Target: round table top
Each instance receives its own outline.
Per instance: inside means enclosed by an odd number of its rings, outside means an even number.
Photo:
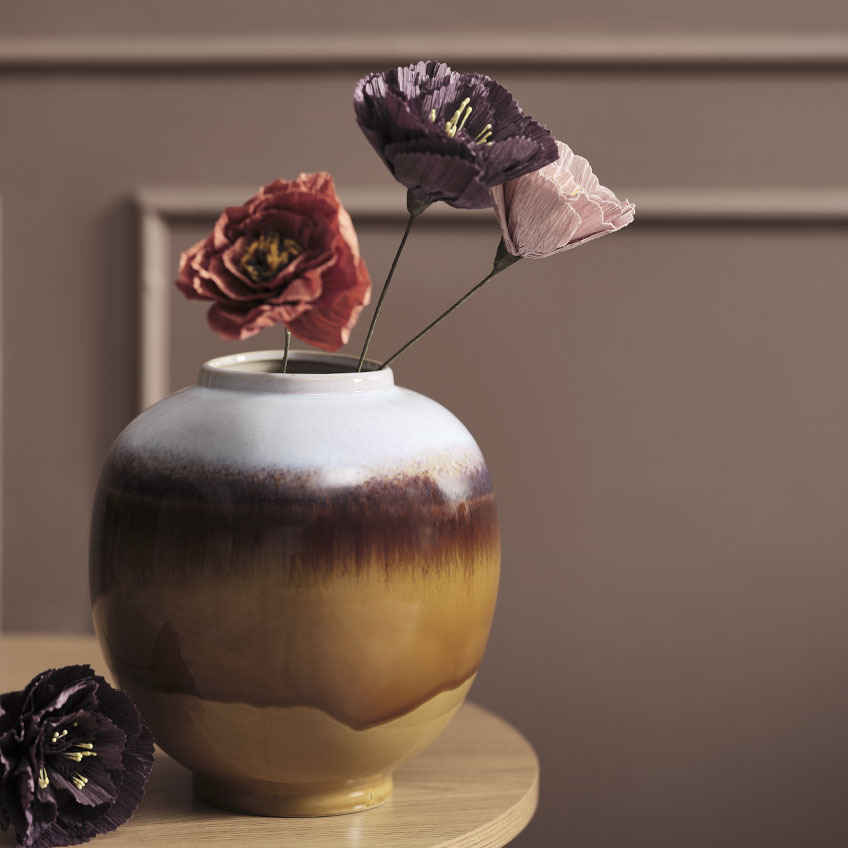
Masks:
[[[157,748],[154,767],[144,798],[133,819],[113,833],[97,838],[95,844],[113,846],[214,846],[219,844],[246,846],[293,845],[299,848],[382,848],[450,848],[499,848],[514,838],[529,823],[537,806],[539,770],[536,754],[525,738],[503,720],[474,704],[466,703],[436,742],[396,772],[394,795],[385,805],[366,811],[333,817],[288,819],[255,817],[230,813],[200,803],[191,796],[190,773]],[[106,667],[94,637],[11,635],[0,635],[0,692],[22,689],[40,670],[87,662],[99,673],[106,674]],[[0,834],[0,847],[15,844],[11,831]]]

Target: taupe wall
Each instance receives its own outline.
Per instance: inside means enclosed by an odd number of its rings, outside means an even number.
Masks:
[[[86,567],[88,509],[100,462],[110,442],[136,411],[142,371],[148,392],[189,382],[199,360],[232,349],[205,330],[204,306],[177,298],[168,286],[179,251],[207,231],[216,209],[275,177],[324,168],[334,174],[352,210],[372,275],[381,279],[403,225],[403,197],[354,125],[349,97],[360,73],[429,54],[498,76],[530,111],[591,160],[605,183],[628,194],[640,210],[630,230],[548,261],[519,263],[397,365],[397,381],[441,400],[471,428],[489,461],[500,499],[505,572],[494,632],[474,696],[524,729],[543,758],[542,804],[535,821],[515,845],[593,848],[835,848],[846,844],[848,577],[848,273],[848,5],[831,3],[616,1],[574,9],[546,0],[462,4],[327,3],[297,10],[256,0],[225,2],[29,2],[0,2],[0,191],[2,206],[2,625],[5,630],[83,630],[89,626]],[[413,234],[372,350],[387,355],[488,269],[498,236],[491,216],[432,213]],[[142,334],[139,287],[143,281],[154,292]],[[277,347],[282,333],[269,331],[243,346]]]

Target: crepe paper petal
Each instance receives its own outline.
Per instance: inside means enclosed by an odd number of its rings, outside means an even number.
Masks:
[[[576,155],[564,142],[556,141],[559,158],[545,167],[492,189],[496,217],[500,225],[505,246],[511,255],[528,258],[543,258],[574,247],[627,226],[635,219],[635,205],[628,201],[620,201],[613,192],[600,184],[586,159]]]

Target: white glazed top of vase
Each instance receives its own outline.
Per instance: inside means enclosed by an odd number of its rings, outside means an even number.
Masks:
[[[280,467],[314,473],[317,487],[356,485],[375,475],[403,470],[437,472],[448,490],[459,466],[479,469],[483,458],[471,434],[448,410],[423,395],[395,386],[391,369],[334,373],[279,373],[281,351],[265,351],[213,359],[202,367],[197,384],[171,396],[138,417],[121,435],[122,449],[153,454],[179,462],[212,461],[230,469],[257,470]],[[325,367],[354,367],[353,357],[292,353],[289,367],[296,368],[306,362]]]

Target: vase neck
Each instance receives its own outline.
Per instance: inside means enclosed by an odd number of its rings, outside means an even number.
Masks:
[[[390,389],[394,385],[393,372],[388,368],[380,369],[378,363],[367,361],[361,373],[356,371],[357,357],[318,352],[292,351],[289,355],[287,373],[281,373],[284,353],[281,349],[235,354],[210,360],[201,366],[197,384],[204,387],[238,391],[283,394],[359,394]]]

